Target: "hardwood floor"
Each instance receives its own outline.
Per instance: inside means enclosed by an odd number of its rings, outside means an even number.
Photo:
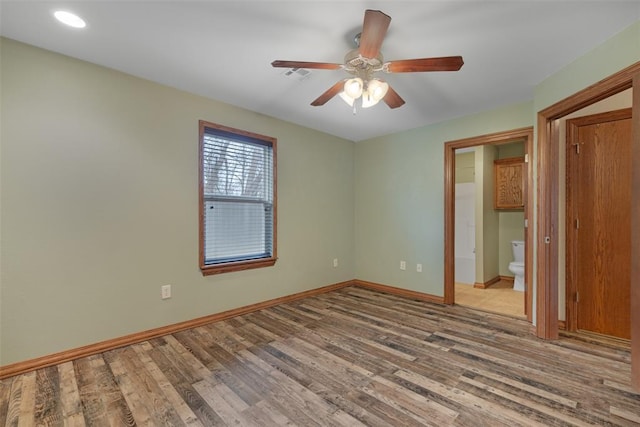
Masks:
[[[464,306],[505,315],[510,316],[524,318],[524,292],[513,291],[513,281],[502,280],[484,289],[476,288],[471,284],[455,283],[455,303]]]
[[[227,425],[256,426],[284,425],[389,426],[431,425],[435,426],[640,425],[640,395],[630,389],[629,349],[564,337],[555,342],[541,341],[530,334],[528,322],[457,306],[445,306],[403,298],[356,287],[346,288],[151,340],[6,379],[0,382],[0,425],[33,425],[106,426],[111,425],[192,426]]]

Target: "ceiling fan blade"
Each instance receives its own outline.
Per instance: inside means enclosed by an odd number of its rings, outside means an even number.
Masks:
[[[314,62],[296,61],[276,60],[271,63],[272,67],[295,68],[318,69],[326,69],[330,70],[339,69],[342,67],[342,64],[330,63]]]
[[[383,99],[384,102],[392,109],[398,108],[399,107],[405,104],[405,101],[398,95],[396,91],[389,87],[387,92]]]
[[[312,106],[321,106],[323,105],[343,90],[345,80],[340,80],[311,103]]]
[[[383,40],[385,36],[391,20],[391,17],[378,10],[366,10],[363,24],[363,28],[360,39],[359,51],[362,56],[366,58],[375,58],[378,56]]]
[[[385,70],[390,73],[417,72],[442,71],[456,71],[460,69],[464,63],[461,56],[453,56],[449,57],[426,58],[392,61],[385,64]]]

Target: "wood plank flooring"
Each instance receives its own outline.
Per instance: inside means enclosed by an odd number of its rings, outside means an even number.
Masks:
[[[354,286],[327,293],[28,373],[0,381],[0,426],[64,425],[73,426],[210,426],[214,425],[265,426],[297,425],[302,426],[527,426],[596,425],[623,426],[640,425],[640,395],[630,389],[630,356],[628,348],[565,337],[548,343],[531,336],[527,322],[457,306],[452,307],[411,300]]]

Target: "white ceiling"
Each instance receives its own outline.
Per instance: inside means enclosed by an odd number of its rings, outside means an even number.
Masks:
[[[363,140],[532,99],[534,87],[553,73],[640,19],[640,1],[359,1],[243,1],[112,1],[12,1],[0,0],[0,32],[3,36],[125,72],[137,76],[355,141]],[[322,107],[310,107],[310,102],[339,80],[348,76],[344,70],[314,70],[303,80],[283,76],[286,69],[275,69],[269,64],[275,59],[342,63],[344,54],[354,47],[353,38],[360,30],[365,9],[378,9],[391,16],[392,21],[381,49],[386,60],[462,55],[466,64],[457,72],[387,74],[383,76],[407,103],[394,111],[382,103],[353,115],[352,109],[337,96]],[[52,13],[60,9],[74,11],[87,21],[87,28],[79,30],[66,27],[54,20]]]

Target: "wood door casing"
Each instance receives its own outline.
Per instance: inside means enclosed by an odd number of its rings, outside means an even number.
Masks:
[[[631,363],[631,383],[634,390],[640,391],[640,140],[640,60],[537,112],[536,118],[537,134],[536,164],[537,176],[535,191],[537,204],[535,242],[536,309],[535,336],[545,340],[558,339],[559,324],[558,315],[558,239],[557,231],[559,182],[557,149],[561,145],[557,129],[560,119],[585,107],[628,89],[633,88],[633,129],[634,147],[632,160],[634,172],[632,191],[632,203],[634,211],[632,218],[632,277],[633,283],[631,297],[632,314]],[[445,264],[445,277],[448,268]]]
[[[631,108],[612,112],[593,115],[567,121],[567,326],[569,330],[583,330],[626,339],[630,339],[630,323],[631,209]]]
[[[525,287],[524,298],[525,314],[530,323],[533,319],[533,267],[534,263],[533,252],[534,229],[533,222],[533,202],[534,198],[533,185],[533,166],[531,160],[533,156],[533,126],[518,129],[445,142],[444,163],[444,194],[445,214],[444,233],[445,237],[444,246],[444,304],[455,304],[455,288],[454,284],[455,262],[454,236],[455,200],[455,150],[485,145],[495,145],[520,140],[524,141],[527,160],[525,164],[524,195],[525,204],[524,209],[526,227],[525,228]]]

